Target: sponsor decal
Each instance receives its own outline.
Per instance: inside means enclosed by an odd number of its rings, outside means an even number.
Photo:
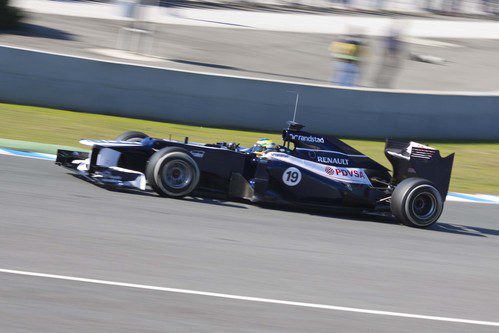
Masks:
[[[288,167],[284,172],[282,176],[282,182],[288,186],[295,186],[300,183],[302,176],[300,170],[294,167]]]
[[[370,181],[362,168],[354,168],[335,166],[325,166],[314,161],[310,161],[289,155],[285,158],[274,152],[270,152],[262,156],[269,160],[276,160],[285,162],[300,168],[324,177],[338,181],[349,183],[371,185]],[[285,172],[282,179],[285,184],[289,186],[294,186],[300,181],[302,176],[300,170],[289,167]],[[288,178],[287,171],[293,171],[291,170],[300,172],[296,175],[296,174],[289,173],[289,181]]]
[[[203,158],[203,157],[205,153],[204,151],[194,150],[189,152],[191,153],[191,155],[198,158]]]
[[[309,143],[325,143],[325,142],[324,138],[320,137],[312,136],[313,135],[306,136],[294,134],[290,133],[290,135],[291,139]]]
[[[320,163],[332,164],[345,165],[345,166],[349,165],[349,160],[344,158],[337,158],[321,156],[317,156],[317,161]]]
[[[367,179],[367,177],[363,171],[359,169],[349,168],[343,168],[333,167],[327,166],[325,169],[326,174],[333,176],[345,177],[350,178],[362,180],[363,179]]]

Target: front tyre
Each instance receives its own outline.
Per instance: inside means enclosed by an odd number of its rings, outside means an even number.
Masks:
[[[135,131],[127,131],[120,135],[115,139],[115,141],[119,141],[136,142],[141,142],[143,139],[148,137],[149,136],[144,133]]]
[[[152,188],[160,195],[175,198],[181,198],[191,193],[198,185],[200,177],[200,172],[196,162],[193,159],[184,149],[173,147],[167,147],[155,152],[150,158],[147,164],[145,173],[147,181]]]
[[[440,194],[430,181],[420,178],[407,178],[398,184],[393,191],[391,199],[391,211],[398,221],[408,226],[419,228],[425,228],[430,226],[436,222],[442,213],[443,209],[443,201]]]

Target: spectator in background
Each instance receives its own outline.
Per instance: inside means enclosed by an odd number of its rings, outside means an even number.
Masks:
[[[360,65],[361,57],[365,47],[361,34],[356,33],[345,37],[331,43],[330,48],[334,63],[334,70],[332,82],[334,84],[345,86],[354,86],[358,85],[360,74]]]
[[[125,17],[131,19],[136,20],[138,16],[139,7],[140,3],[140,0],[122,0],[122,4],[124,8],[124,13],[123,13]]]
[[[403,40],[403,33],[404,27],[400,21],[393,21],[386,36],[382,39],[382,47],[383,49],[381,62],[375,80],[375,86],[382,88],[393,88],[395,78],[402,65],[405,53],[405,44]]]

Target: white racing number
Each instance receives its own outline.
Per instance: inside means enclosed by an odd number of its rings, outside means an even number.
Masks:
[[[298,169],[294,167],[288,167],[284,172],[282,178],[283,182],[288,186],[293,186],[297,185],[301,181],[302,175],[299,169]]]

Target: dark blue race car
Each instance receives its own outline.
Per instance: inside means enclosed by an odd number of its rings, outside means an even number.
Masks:
[[[256,203],[269,203],[308,207],[343,209],[388,215],[392,215],[403,224],[414,227],[428,227],[437,221],[442,212],[449,185],[454,153],[442,159],[438,150],[413,142],[386,140],[385,154],[393,167],[392,174],[383,166],[335,137],[312,134],[304,131],[302,125],[290,121],[282,134],[283,142],[281,146],[245,148],[233,143],[204,144],[189,142],[187,136],[183,142],[152,138],[141,132],[126,132],[113,141],[97,140],[82,140],[81,143],[92,146],[91,153],[58,150],[56,164],[72,169],[93,182],[107,186],[136,188],[144,191],[149,187],[160,195],[172,198],[180,198],[186,196],[211,196],[250,201]]]

